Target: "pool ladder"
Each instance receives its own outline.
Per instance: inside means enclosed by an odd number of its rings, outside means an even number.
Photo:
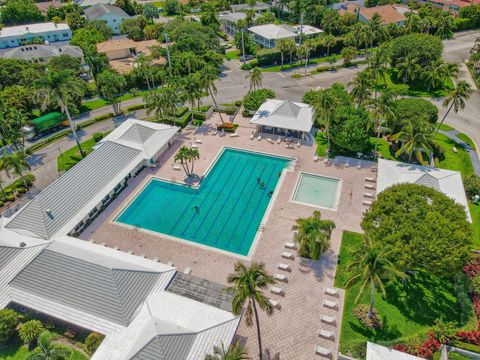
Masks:
[[[259,231],[263,232],[265,229],[265,228],[264,224],[259,224],[258,229],[257,227],[257,231]]]

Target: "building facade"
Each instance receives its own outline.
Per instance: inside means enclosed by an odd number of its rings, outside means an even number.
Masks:
[[[108,26],[112,29],[113,34],[116,35],[120,34],[120,28],[121,24],[124,20],[129,18],[130,16],[120,8],[112,5],[104,4],[96,4],[84,10],[86,18],[89,20],[101,20],[106,22]]]
[[[61,41],[66,41],[70,40],[72,36],[72,32],[69,26],[64,23],[57,23],[49,22],[47,23],[41,23],[8,27],[6,27],[0,30],[0,49],[16,47],[23,45],[36,43],[37,44],[46,44]]]

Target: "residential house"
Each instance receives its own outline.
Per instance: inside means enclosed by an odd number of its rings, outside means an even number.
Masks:
[[[409,8],[402,5],[395,4],[391,4],[383,5],[372,7],[363,7],[359,5],[351,3],[353,4],[347,4],[346,7],[339,10],[340,13],[349,13],[358,16],[359,20],[363,22],[367,22],[371,20],[376,13],[381,17],[383,24],[389,24],[393,23],[399,26],[404,26],[406,22],[407,18],[405,15],[406,13],[411,11]]]
[[[245,12],[251,10],[252,10],[256,13],[260,13],[269,11],[271,7],[271,6],[265,3],[261,2],[257,2],[252,6],[246,3],[242,4],[234,4],[230,5],[231,11],[234,12]]]
[[[88,20],[102,20],[106,22],[108,26],[112,29],[113,34],[116,35],[120,34],[121,30],[120,29],[121,23],[126,19],[131,18],[125,11],[118,7],[112,5],[104,4],[96,4],[84,10],[85,15]]]
[[[475,5],[480,5],[480,0],[419,0],[420,3],[429,3],[434,7],[449,12],[453,14],[457,14],[461,8],[470,6]]]
[[[112,68],[118,72],[124,74],[128,73],[133,70],[136,62],[136,58],[141,54],[148,56],[151,55],[151,48],[155,46],[166,46],[166,44],[160,43],[156,40],[148,40],[135,42],[134,40],[126,39],[114,39],[97,44],[97,53],[104,53],[107,57]],[[153,60],[152,65],[164,64],[167,60],[164,58]]]
[[[43,63],[54,57],[62,55],[68,55],[80,59],[82,64],[84,61],[84,54],[80,47],[71,45],[41,44],[31,44],[5,50],[0,53],[0,57],[8,59],[17,59],[35,62]]]
[[[48,1],[36,2],[34,3],[36,7],[40,10],[41,13],[45,15],[50,7],[57,8],[59,8],[63,6],[63,4],[58,0],[51,0],[53,1]]]
[[[116,1],[117,0],[78,0],[77,3],[80,7],[84,9],[97,4],[112,5],[114,5]]]
[[[286,39],[290,39],[298,43],[307,38],[320,34],[322,30],[316,28],[308,25],[298,25],[292,26],[286,25],[267,24],[263,25],[255,26],[249,28],[248,31],[251,32],[256,43],[265,48],[275,48],[279,40]]]
[[[72,36],[72,32],[69,26],[65,23],[60,23],[48,22],[46,23],[40,23],[7,27],[0,29],[0,49],[15,47],[26,44],[37,43],[49,43],[61,41],[66,41],[70,40]]]
[[[245,12],[234,12],[226,11],[219,14],[219,18],[221,25],[223,31],[227,34],[231,36],[235,36],[235,35],[239,30],[238,25],[238,21],[247,19],[247,16]]]

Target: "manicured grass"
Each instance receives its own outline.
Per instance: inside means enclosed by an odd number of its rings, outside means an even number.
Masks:
[[[284,66],[279,65],[271,66],[261,67],[262,72],[276,72],[289,70],[299,68],[305,66],[305,60],[300,61],[296,61],[289,64],[289,55],[284,56]],[[341,59],[340,55],[333,54],[333,55],[323,57],[313,58],[309,60],[309,66],[315,64],[329,62],[331,59],[332,63]]]
[[[384,327],[380,330],[371,330],[365,327],[354,317],[353,312],[356,297],[359,289],[358,285],[354,286],[346,291],[343,319],[341,328],[340,351],[345,354],[356,353],[355,348],[364,347],[364,343],[368,340],[376,342],[388,342],[415,335],[425,333],[434,323],[434,319],[441,318],[445,321],[455,322],[460,326],[465,324],[458,324],[461,317],[453,285],[446,280],[433,277],[425,273],[419,273],[404,283],[400,281],[386,284],[387,297],[383,299],[380,294],[376,292],[375,303],[375,308],[383,319]],[[343,234],[335,282],[335,286],[342,288],[350,275],[347,271],[348,265],[358,251],[362,238],[361,234],[345,231]],[[368,304],[370,299],[368,290],[360,299],[359,303]],[[470,311],[470,321],[474,321],[474,313]]]
[[[0,349],[0,359],[5,360],[26,360],[31,353],[26,345],[15,344],[5,349]],[[72,351],[71,357],[67,360],[88,360],[89,358],[75,349],[71,349]]]
[[[97,100],[92,100],[84,102],[82,104],[80,107],[80,111],[81,113],[91,111],[99,108],[104,107],[109,105],[107,101],[103,99],[95,99]],[[128,93],[121,96],[120,99],[123,102],[134,98],[141,97],[148,91],[141,91],[139,92],[134,94]]]
[[[473,232],[473,248],[477,250],[480,250],[480,204],[473,204],[469,201],[469,207],[472,218],[473,224],[472,228]]]
[[[318,131],[316,135],[316,141],[317,145],[316,154],[321,157],[325,157],[326,156],[327,146],[327,141],[326,134],[323,132]]]
[[[59,171],[67,171],[83,159],[82,158],[79,151],[77,146],[75,145],[58,156],[57,161],[57,167]],[[90,154],[93,150],[93,147],[96,143],[92,137],[80,144],[86,155]]]
[[[435,160],[435,165],[440,168],[458,171],[464,176],[466,176],[474,174],[474,169],[469,155],[467,151],[460,146],[454,141],[449,138],[445,135],[439,133],[436,136],[436,141],[442,146],[445,151],[443,158]],[[457,154],[452,150],[453,146],[457,149]]]
[[[383,159],[390,160],[396,160],[394,156],[391,154],[389,149],[390,145],[388,141],[382,138],[378,138],[378,143],[377,150]],[[373,150],[375,145],[376,139],[376,137],[371,137],[370,140],[371,145]]]
[[[447,124],[441,124],[439,128],[440,130],[447,131],[455,130],[454,128]]]
[[[455,135],[467,144],[471,149],[475,150],[476,148],[474,143],[471,138],[466,135],[467,134],[461,133],[457,135]]]
[[[402,83],[400,79],[397,78],[397,73],[396,69],[392,69],[390,68],[385,75],[385,82],[383,79],[379,81],[379,86],[385,86],[398,93],[401,95],[421,97],[440,97],[447,96],[450,90],[453,89],[453,83],[450,79],[446,80],[442,87],[438,89],[434,89],[430,90],[428,89]]]
[[[233,50],[231,51],[227,51],[225,54],[226,59],[229,60],[239,60],[240,50]]]

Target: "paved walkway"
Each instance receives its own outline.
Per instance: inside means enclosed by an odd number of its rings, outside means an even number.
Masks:
[[[448,131],[439,130],[439,132],[447,136],[451,139],[456,142],[467,151],[469,155],[473,165],[474,169],[476,175],[480,176],[480,160],[478,155],[475,149],[473,149],[465,142],[461,139],[456,136],[459,134],[461,134],[461,132],[455,129],[454,130]]]

